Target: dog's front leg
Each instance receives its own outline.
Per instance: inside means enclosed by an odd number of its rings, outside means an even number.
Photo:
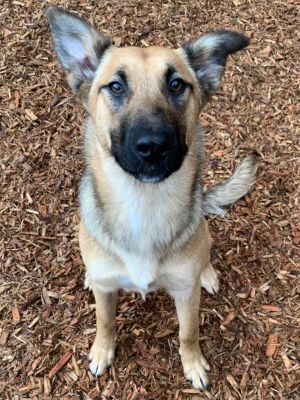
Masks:
[[[208,377],[206,372],[210,369],[209,365],[202,354],[199,345],[199,321],[198,317],[200,300],[200,285],[196,286],[192,292],[187,295],[186,293],[172,292],[175,302],[179,323],[179,327],[180,353],[184,371],[186,378],[192,381],[193,386],[197,389],[205,389],[208,387],[209,383]]]
[[[94,375],[99,376],[103,374],[107,368],[107,367],[111,365],[113,361],[115,349],[116,331],[116,316],[117,292],[112,292],[108,293],[104,292],[96,285],[92,285],[92,289],[96,300],[96,322],[97,326],[96,337],[95,339],[88,357],[90,361],[90,370]]]

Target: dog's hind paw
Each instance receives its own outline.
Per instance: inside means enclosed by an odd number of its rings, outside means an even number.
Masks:
[[[112,363],[114,358],[115,348],[115,344],[113,344],[109,346],[102,346],[98,344],[94,343],[88,356],[88,358],[90,362],[89,368],[92,374],[97,377],[101,376]]]
[[[219,282],[218,275],[214,268],[213,268],[211,264],[209,264],[201,273],[200,277],[201,285],[208,293],[213,294],[213,295],[218,293],[219,289]]]

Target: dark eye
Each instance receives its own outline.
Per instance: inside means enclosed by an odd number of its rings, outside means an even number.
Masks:
[[[183,92],[185,88],[185,84],[183,80],[181,79],[175,79],[169,83],[169,89],[172,93],[177,94],[179,94]]]
[[[109,88],[114,94],[119,95],[123,93],[124,91],[124,89],[122,85],[118,82],[112,82],[108,85],[109,87]]]

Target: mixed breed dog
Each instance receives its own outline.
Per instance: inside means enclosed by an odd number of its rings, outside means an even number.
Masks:
[[[219,289],[218,276],[210,262],[211,236],[204,216],[211,213],[222,214],[222,206],[231,204],[246,194],[254,183],[258,163],[255,154],[248,155],[229,179],[204,191],[202,180],[204,154],[203,131],[198,121],[201,110],[219,85],[228,55],[244,48],[250,40],[241,33],[223,30],[211,32],[176,50],[158,47],[141,48],[135,47],[117,48],[110,39],[97,31],[88,23],[74,14],[57,7],[49,7],[46,12],[52,32],[55,50],[66,73],[69,86],[88,112],[85,130],[84,151],[86,166],[80,187],[80,201],[81,219],[79,237],[81,252],[86,268],[85,286],[93,291],[96,303],[97,333],[89,355],[91,373],[100,376],[113,361],[116,343],[116,310],[118,289],[137,291],[144,295],[151,290],[164,289],[174,298],[179,322],[180,353],[185,375],[197,389],[207,389],[209,365],[199,348],[199,327],[198,316],[201,286],[214,295]]]

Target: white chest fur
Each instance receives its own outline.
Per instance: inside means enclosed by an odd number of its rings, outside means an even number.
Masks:
[[[130,255],[136,254],[145,258],[155,258],[155,248],[167,246],[183,227],[185,227],[189,218],[189,209],[187,206],[190,202],[190,194],[194,176],[189,174],[184,171],[188,166],[188,162],[184,163],[181,170],[174,173],[166,180],[160,184],[142,183],[125,173],[114,161],[110,160],[105,163],[104,171],[107,176],[112,176],[115,178],[110,182],[109,209],[106,214],[109,225],[115,227],[114,236],[119,246],[130,251]]]
[[[86,286],[90,286],[89,280],[100,286],[105,291],[112,291],[120,289],[123,289],[127,291],[138,291],[144,294],[152,290],[156,289],[155,282],[158,277],[157,263],[137,257],[125,256],[123,262],[121,262],[113,255],[105,257],[94,255],[85,261],[87,268],[87,279]]]

